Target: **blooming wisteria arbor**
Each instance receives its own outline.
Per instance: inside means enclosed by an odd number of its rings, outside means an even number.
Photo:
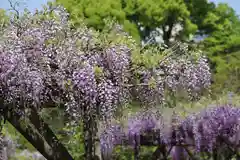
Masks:
[[[68,19],[68,15],[63,8],[56,6],[48,6],[44,11],[36,14],[27,13],[17,19],[12,19],[10,25],[4,28],[4,34],[0,43],[0,92],[2,115],[9,121],[48,159],[73,159],[65,148],[59,143],[55,135],[37,113],[43,108],[59,106],[65,107],[67,113],[72,116],[70,120],[76,123],[82,122],[85,140],[85,159],[90,160],[95,158],[96,137],[98,130],[98,120],[104,123],[104,128],[109,128],[115,112],[118,108],[138,100],[143,107],[153,107],[157,105],[166,103],[166,93],[170,93],[173,95],[181,94],[185,98],[191,99],[200,95],[210,86],[210,71],[205,57],[198,52],[190,50],[183,44],[177,44],[171,48],[164,51],[160,51],[153,48],[144,49],[139,47],[127,34],[122,32],[120,26],[109,25],[109,27],[104,30],[108,33],[102,33],[89,29],[84,26],[75,28]],[[135,127],[129,129],[130,137],[134,138],[144,126],[151,130],[155,125],[140,123],[136,120],[132,120],[137,126],[137,132]],[[27,117],[37,130],[36,134],[29,124],[24,130],[19,122],[23,117]],[[50,147],[51,153],[44,147],[46,142]],[[111,146],[111,140],[105,144]],[[106,138],[110,138],[108,134]]]

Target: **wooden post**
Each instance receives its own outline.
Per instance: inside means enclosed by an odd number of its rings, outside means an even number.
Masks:
[[[84,156],[85,160],[92,160],[99,159],[97,155],[96,154],[96,135],[98,130],[97,129],[96,115],[94,111],[88,112],[90,111],[85,110],[84,112],[83,119],[83,126],[84,140],[84,144],[85,154]]]

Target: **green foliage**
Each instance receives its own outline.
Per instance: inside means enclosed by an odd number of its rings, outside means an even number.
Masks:
[[[59,135],[59,138],[66,147],[72,156],[75,160],[79,160],[83,159],[84,147],[84,140],[82,127],[80,124],[79,126],[73,127],[69,126],[65,126],[63,129],[64,132],[69,133],[69,134],[62,136],[64,135]]]
[[[184,0],[185,3],[190,13],[191,21],[198,26],[198,29],[197,34],[207,34],[212,31],[212,30],[208,24],[206,23],[204,23],[208,17],[207,15],[215,9],[215,4],[212,2],[207,1],[209,0]]]
[[[8,25],[9,21],[9,15],[7,15],[6,10],[2,9],[0,9],[0,33],[1,35],[4,28],[5,27]]]
[[[115,148],[113,155],[113,159],[116,160],[134,160],[134,152],[132,148],[128,147],[119,146]],[[153,153],[156,149],[156,147],[149,147],[141,146],[140,153],[140,160],[149,160]]]
[[[64,127],[65,123],[65,117],[66,117],[62,108],[56,107],[57,108],[52,108],[42,109],[41,113],[40,114],[41,116],[48,125],[49,123],[50,128],[56,133],[57,133]]]
[[[213,78],[214,78],[214,83],[213,87],[214,91],[218,92],[222,92],[223,88],[224,89],[235,91],[238,91],[240,87],[240,83],[239,79],[240,73],[239,67],[240,68],[240,21],[234,10],[226,4],[219,4],[216,8],[214,12],[209,13],[208,17],[205,21],[205,23],[208,23],[214,31],[204,40],[203,45],[204,43],[204,48],[207,52],[212,64],[212,69],[215,74]]]
[[[231,27],[229,26],[239,20],[235,12],[231,7],[226,4],[222,3],[220,3],[215,9],[210,12],[209,11],[205,20],[204,18],[203,24],[207,26],[205,27],[208,27],[208,30],[212,30],[212,32],[222,30],[227,28],[225,27]]]
[[[75,25],[77,26],[82,23],[82,19],[84,19],[84,23],[86,23],[89,27],[93,27],[98,30],[102,30],[104,28],[105,24],[103,20],[103,19],[107,19],[110,18],[115,20],[119,22],[125,26],[125,29],[130,32],[133,37],[134,35],[137,40],[138,38],[138,31],[136,28],[136,26],[126,19],[126,15],[122,7],[121,1],[119,0],[115,1],[109,0],[105,1],[99,0],[95,1],[87,0],[74,1],[76,0],[67,1],[63,0],[57,0],[56,2],[61,4],[71,13],[70,17],[74,24]]]
[[[99,30],[103,30],[105,23],[104,25],[103,19],[113,19],[119,22],[130,35],[132,35],[137,41],[144,40],[149,37],[152,31],[156,31],[156,28],[160,28],[164,30],[163,39],[168,42],[171,37],[171,33],[175,24],[179,24],[184,28],[179,35],[180,37],[185,38],[197,30],[197,26],[191,22],[190,17],[190,13],[188,10],[186,5],[183,0],[167,0],[169,1],[161,0],[151,0],[147,1],[143,0],[119,0],[113,1],[109,0],[105,1],[101,0],[94,1],[84,0],[72,0],[68,1],[64,0],[56,0],[57,4],[62,4],[70,13],[70,17],[76,26],[82,22],[78,20],[84,17],[84,22],[89,26]],[[171,28],[167,32],[167,27]]]
[[[30,151],[36,151],[36,149],[21,135],[10,123],[6,122],[3,128],[3,132],[2,130],[3,135],[11,136],[10,137],[11,139],[19,145],[17,149],[24,150],[24,149],[28,149]]]

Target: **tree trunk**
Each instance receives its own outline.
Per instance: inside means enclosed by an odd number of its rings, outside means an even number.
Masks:
[[[83,127],[84,137],[84,141],[85,157],[84,155],[85,160],[94,160],[99,159],[97,155],[96,154],[96,141],[97,127],[96,116],[94,111],[89,112],[87,111],[86,111],[84,116],[83,114]]]

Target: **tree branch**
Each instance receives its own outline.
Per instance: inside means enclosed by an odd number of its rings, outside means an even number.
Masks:
[[[7,120],[23,135],[38,151],[48,160],[55,160],[52,154],[52,151],[46,148],[47,143],[44,140],[33,128],[29,125],[23,126],[25,125],[21,125],[20,120],[21,116],[16,113],[11,113],[14,111],[10,112],[5,116],[6,120]]]
[[[17,2],[16,2],[13,4],[12,0],[8,0],[9,3],[11,8],[10,10],[12,10],[16,12],[17,19],[19,19],[20,15],[19,11],[16,9],[16,6]]]

